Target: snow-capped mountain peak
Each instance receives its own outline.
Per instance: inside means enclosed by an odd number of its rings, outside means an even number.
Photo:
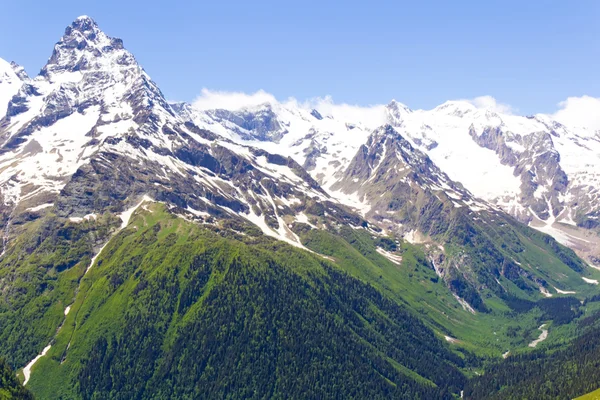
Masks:
[[[385,110],[387,119],[390,124],[396,127],[402,126],[405,117],[413,112],[412,110],[405,105],[396,101],[397,100],[392,100],[386,105]]]
[[[53,74],[69,71],[71,72],[88,70],[100,67],[101,64],[106,64],[105,59],[106,55],[112,55],[112,58],[118,59],[118,64],[123,65],[130,65],[136,62],[132,55],[123,49],[123,43],[120,39],[108,37],[98,26],[94,20],[87,16],[83,16],[76,19],[71,25],[67,27],[63,36],[55,46],[52,55],[45,67],[41,70],[41,75],[51,78]]]
[[[451,180],[461,183],[473,195],[505,210],[523,222],[552,234],[562,242],[575,248],[590,249],[590,239],[578,240],[582,233],[574,230],[600,227],[600,176],[597,172],[600,164],[600,134],[592,129],[560,124],[550,115],[540,114],[530,117],[514,115],[509,107],[497,103],[493,98],[486,96],[478,99],[448,101],[430,110],[413,110],[394,100],[380,108],[386,122],[391,126],[416,149],[424,152]],[[262,134],[258,126],[246,125],[244,131],[226,121],[204,115],[195,119],[203,118],[207,128],[240,142],[251,141],[260,147],[291,156],[311,173],[313,177],[327,189],[337,188],[348,170],[352,159],[369,140],[373,128],[358,117],[350,123],[320,110],[316,115],[296,104],[270,108],[269,121],[278,121],[279,125],[272,136]],[[565,235],[559,231],[567,228],[575,232]],[[260,113],[253,113],[255,119]]]
[[[71,175],[94,154],[110,143],[116,144],[115,138],[128,136],[134,133],[158,146],[167,146],[170,140],[162,131],[169,131],[179,121],[156,85],[138,64],[132,54],[125,49],[121,40],[107,36],[90,17],[81,16],[67,27],[64,34],[54,47],[52,55],[38,76],[31,80],[19,80],[17,89],[7,102],[6,115],[0,123],[0,163],[2,170],[0,185],[4,186],[2,193],[5,204],[16,204],[25,199],[59,192]],[[20,69],[15,67],[8,68],[4,62],[2,70],[12,72],[12,81],[19,79]]]
[[[55,47],[51,58],[38,76],[21,84],[16,95],[10,98],[7,115],[0,121],[0,220],[5,227],[10,227],[15,220],[52,209],[56,215],[78,221],[88,216],[121,209],[145,196],[179,208],[187,217],[207,221],[216,216],[223,220],[254,223],[266,234],[301,247],[298,237],[289,228],[298,213],[302,214],[297,221],[309,220],[304,212],[309,205],[317,202],[340,218],[346,214],[293,159],[234,143],[183,119],[193,108],[180,103],[171,105],[167,102],[158,87],[124,47],[121,41],[107,36],[90,17],[80,17],[71,24]],[[292,111],[280,122],[275,114],[288,110],[280,105],[267,104],[243,111],[211,110],[216,115],[224,115],[223,120],[247,130],[264,129],[265,136],[286,129],[286,119],[299,117]],[[8,63],[0,65],[14,81],[18,76]],[[4,245],[10,240],[11,228],[5,228]],[[307,113],[301,117],[317,120]]]
[[[0,58],[0,120],[3,118],[7,111],[8,104],[11,99],[20,89],[23,83],[29,79],[23,67],[13,62],[8,62]]]
[[[463,117],[467,115],[472,114],[478,111],[479,109],[471,103],[467,101],[454,100],[452,101],[447,101],[440,105],[436,107],[432,110],[434,113],[453,116],[458,117]]]

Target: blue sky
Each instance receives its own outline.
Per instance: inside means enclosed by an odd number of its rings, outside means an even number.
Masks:
[[[600,2],[595,0],[567,1],[360,1],[306,1],[298,2],[272,1],[181,1],[163,2],[110,0],[83,2],[79,1],[5,1],[0,8],[0,57],[21,63],[32,76],[42,67],[67,25],[79,15],[86,14],[94,18],[108,35],[119,37],[158,84],[169,99],[192,101],[204,88],[227,91],[253,92],[262,88],[282,100],[292,96],[300,100],[329,95],[337,102],[364,105],[385,103],[394,98],[413,108],[431,108],[447,100],[490,95],[524,114],[555,111],[558,103],[570,96],[600,96]]]

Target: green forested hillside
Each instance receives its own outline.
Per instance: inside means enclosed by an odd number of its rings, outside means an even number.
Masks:
[[[116,225],[116,218],[108,213],[93,222],[72,223],[52,216],[26,224],[12,246],[0,260],[0,356],[4,356],[12,366],[23,366],[28,362],[45,346],[63,320],[65,307],[72,302],[79,280],[89,263],[94,244],[107,240],[109,230]]]
[[[10,367],[3,358],[0,358],[0,400],[32,400],[33,397],[29,391],[23,387]]]
[[[37,362],[29,386],[42,398],[235,398],[294,397],[323,398],[451,398],[466,381],[459,369],[464,363],[435,334],[404,307],[389,299],[370,285],[351,277],[326,259],[271,240],[241,236],[225,238],[210,230],[165,213],[161,205],[153,205],[153,212],[143,212],[130,226],[111,241],[83,281],[75,302],[49,353]]]

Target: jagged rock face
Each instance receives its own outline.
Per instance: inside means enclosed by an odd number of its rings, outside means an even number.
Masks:
[[[437,165],[455,181],[460,182],[476,196],[500,207],[525,223],[535,220],[551,223],[555,220],[569,224],[593,226],[599,206],[595,202],[597,194],[594,169],[587,171],[583,162],[577,158],[575,145],[587,153],[588,162],[598,164],[597,156],[600,144],[597,135],[577,133],[544,116],[520,117],[478,108],[466,102],[448,102],[430,111],[412,110],[400,103],[393,101],[382,109],[382,116],[415,147],[427,153]],[[237,111],[217,110],[197,112],[186,110],[184,118],[208,121],[223,128],[219,133],[238,141],[256,140],[279,143],[281,152],[291,156],[307,168],[318,181],[328,188],[341,178],[354,154],[368,139],[371,130],[355,121],[340,120],[291,104],[277,104]],[[574,197],[574,193],[586,195],[584,200]]]
[[[528,223],[535,216],[543,220],[559,217],[566,205],[560,200],[566,195],[568,184],[568,178],[560,165],[560,155],[554,147],[551,135],[546,132],[538,132],[523,136],[518,134],[506,133],[499,127],[493,128],[489,127],[479,134],[474,129],[470,129],[470,135],[476,143],[495,152],[503,164],[513,167],[521,182],[521,197],[519,202],[520,208],[515,206],[511,212],[522,221]],[[524,149],[518,154],[518,149]]]
[[[342,177],[331,189],[356,199],[362,205],[361,210],[367,219],[373,221],[386,230],[404,236],[413,242],[415,233],[423,237],[434,238],[440,243],[446,242],[445,236],[456,222],[461,220],[463,212],[472,212],[469,207],[479,210],[487,206],[482,202],[478,201],[461,186],[453,182],[422,152],[417,150],[389,124],[375,130],[368,139],[365,145],[361,146]],[[476,294],[476,287],[481,285],[471,268],[472,264],[466,256],[461,256],[460,262],[452,257],[445,257],[442,249],[441,253],[436,245],[430,249],[430,255],[437,273],[447,281],[450,288],[459,294],[468,288]],[[474,295],[476,308],[483,305],[478,295]]]
[[[574,249],[591,263],[600,258],[600,240],[596,233],[600,227],[600,134],[581,128],[564,126],[545,115],[522,117],[475,106],[465,101],[449,101],[432,110],[412,110],[400,103],[393,101],[379,110],[381,118],[378,127],[386,121],[415,148],[427,154],[434,164],[454,182],[459,182],[475,197],[503,210],[524,223],[553,236],[562,243]],[[246,125],[246,130],[226,119],[214,118],[215,112],[194,110],[190,107],[180,113],[182,117],[239,143],[248,143],[292,157],[308,171],[318,183],[335,196],[355,154],[363,152],[374,126],[360,116],[349,120],[347,114],[342,117],[305,108],[294,103],[275,103],[268,106],[270,118],[275,118],[286,131],[282,137],[277,136],[278,127],[271,131],[272,139],[259,128]],[[245,109],[244,113],[256,113],[257,119],[260,110]],[[341,196],[340,201],[348,200]]]
[[[452,181],[422,152],[416,149],[389,124],[374,131],[367,141],[359,150],[345,172],[343,178],[333,185],[331,189],[350,195],[354,195],[370,209],[364,208],[365,215],[383,222],[386,218],[382,212],[390,215],[397,211],[403,210],[403,220],[394,221],[387,228],[396,229],[407,223],[412,230],[418,223],[435,225],[433,220],[440,218],[433,213],[427,216],[421,213],[412,214],[405,209],[417,207],[422,200],[425,192],[428,197],[441,198],[441,202],[449,199],[457,206],[450,205],[454,208],[477,204],[472,195],[460,185]],[[436,234],[428,229],[422,231],[427,234]],[[482,201],[478,207],[486,206]]]
[[[174,114],[157,87],[137,63],[132,55],[124,49],[120,40],[107,37],[89,17],[81,17],[65,30],[65,34],[55,46],[52,56],[37,77],[24,83],[8,105],[8,113],[0,124],[3,128],[0,132],[0,164],[2,168],[0,182],[5,188],[3,192],[5,203],[17,204],[22,200],[58,192],[70,177],[109,137],[126,134],[133,131],[150,136],[158,144],[166,145],[168,141],[160,134],[162,129],[175,121]]]
[[[477,107],[465,101],[449,101],[432,110],[412,110],[400,103],[393,101],[380,110],[382,120],[394,127],[413,147],[422,151],[454,182],[459,182],[476,197],[502,209],[522,222],[551,235],[579,252],[591,262],[600,257],[600,241],[592,231],[600,229],[600,133],[562,125],[546,115],[523,117]],[[285,129],[285,135],[278,137],[279,128],[271,129],[271,140],[262,128],[245,125],[249,130],[243,129],[229,120],[214,118],[215,112],[187,110],[184,117],[235,141],[243,143],[249,141],[266,149],[270,149],[292,157],[307,169],[325,189],[337,188],[355,154],[366,144],[373,127],[358,116],[351,121],[288,103],[269,105],[269,118],[275,118]],[[254,113],[257,119],[260,111],[248,109],[243,113]],[[274,140],[278,142],[277,147],[272,146]]]
[[[207,111],[215,121],[226,121],[230,122],[239,136],[246,140],[250,140],[269,141],[278,142],[287,132],[284,126],[278,121],[277,116],[267,103],[256,110],[246,110],[232,111],[220,109]]]
[[[24,81],[7,106],[8,112],[0,124],[0,190],[2,201],[0,212],[5,227],[23,215],[37,216],[51,210],[60,217],[79,218],[94,214],[120,211],[137,202],[143,196],[166,202],[191,218],[206,222],[216,217],[257,224],[265,233],[300,246],[299,239],[290,229],[297,221],[296,216],[302,213],[302,222],[309,217],[303,213],[315,203],[328,210],[336,210],[339,217],[326,221],[314,217],[313,222],[325,226],[348,218],[358,225],[362,222],[333,201],[294,159],[271,154],[266,151],[238,145],[186,121],[179,114],[190,110],[184,105],[170,106],[155,84],[118,39],[108,37],[90,17],[80,17],[67,28],[47,64],[36,78]],[[277,122],[267,114],[242,120],[240,124],[270,132]],[[10,229],[6,229],[5,238],[10,238]]]

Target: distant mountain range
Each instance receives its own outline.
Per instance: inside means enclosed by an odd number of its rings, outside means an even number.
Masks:
[[[415,148],[422,151],[454,181],[460,183],[476,197],[510,214],[522,222],[551,235],[563,244],[573,248],[592,265],[600,268],[600,250],[597,233],[600,227],[600,203],[598,199],[600,180],[600,132],[584,126],[566,126],[543,114],[524,117],[477,107],[468,101],[449,101],[431,110],[413,110],[393,100],[379,111],[381,121],[390,125]],[[180,103],[174,106],[182,117],[240,143],[244,143],[289,155],[302,165],[327,190],[339,186],[339,181],[360,146],[366,144],[373,127],[373,121],[360,119],[360,115],[347,121],[309,109],[295,102],[270,103],[238,109],[194,110],[193,106]],[[361,208],[369,209],[366,202]]]

